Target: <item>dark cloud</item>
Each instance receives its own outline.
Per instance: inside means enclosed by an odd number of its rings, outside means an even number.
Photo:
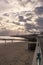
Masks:
[[[2,19],[4,18],[0,17],[0,21],[4,20]]]
[[[22,22],[31,21],[31,20],[33,16],[32,12],[30,11],[23,11],[20,13],[19,14],[18,18],[20,23],[20,20]]]
[[[42,28],[43,26],[43,18],[42,17],[38,17],[35,21],[37,22],[38,26]]]
[[[3,16],[9,17],[9,14],[8,13],[4,13]]]
[[[10,33],[10,31],[8,30],[2,30],[4,29],[0,30],[0,35],[2,36],[11,34]]]
[[[19,18],[19,21],[23,21],[24,19],[24,17],[22,16],[17,17]]]
[[[28,3],[32,1],[30,0],[16,0],[18,1],[20,5],[24,6]]]
[[[18,17],[19,16],[19,12],[14,13],[16,12],[10,12],[10,14],[14,19],[14,17]]]
[[[9,4],[8,0],[4,0],[5,3]]]
[[[25,15],[27,19],[25,20],[28,21],[26,20],[30,21],[31,21],[31,20],[34,15],[33,16],[32,12],[27,11],[26,13],[25,11]]]
[[[32,29],[32,24],[27,24],[26,22],[25,27],[26,31],[30,31],[28,30]]]
[[[9,4],[8,0],[0,0],[0,2],[5,2],[3,3]],[[2,3],[2,5],[3,5],[3,4]]]
[[[26,18],[25,20],[23,16],[19,16],[19,18],[18,16],[19,22],[26,22]]]
[[[42,2],[43,2],[43,0],[38,0]]]
[[[26,12],[26,16],[32,16],[33,14],[28,12],[27,14]]]
[[[7,23],[9,23],[9,20],[6,20]]]
[[[14,22],[14,20],[12,23],[17,25],[21,25],[20,24],[19,22]]]
[[[27,16],[26,21],[31,21],[32,17],[28,17]]]
[[[16,34],[17,33],[12,30],[8,30],[3,28],[0,30],[0,36],[8,36]]]
[[[41,5],[40,7],[36,7],[35,10],[34,10],[37,15],[42,15],[43,13],[43,7]]]
[[[43,3],[43,0],[37,0],[42,3]]]
[[[30,29],[32,26],[32,24],[30,24],[26,23],[25,26]]]
[[[31,16],[29,17],[24,18],[24,16],[19,16],[18,19],[19,17],[19,22],[24,22],[31,21],[32,16],[31,18]]]
[[[25,26],[26,31],[30,32],[28,31],[30,30],[34,30],[32,29],[38,30],[38,29],[34,24],[30,24],[26,23]]]

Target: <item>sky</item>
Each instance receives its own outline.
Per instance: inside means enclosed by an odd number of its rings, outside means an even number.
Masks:
[[[43,31],[43,0],[0,0],[0,35],[4,35],[15,34],[27,34],[35,32],[39,32]]]

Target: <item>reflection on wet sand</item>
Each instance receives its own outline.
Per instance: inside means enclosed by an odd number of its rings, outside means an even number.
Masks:
[[[11,44],[7,44],[7,46],[3,45],[0,45],[0,65],[31,65],[32,63],[33,58],[34,54],[34,52],[29,50],[28,51],[28,46],[29,42],[17,42],[12,45],[12,42]]]

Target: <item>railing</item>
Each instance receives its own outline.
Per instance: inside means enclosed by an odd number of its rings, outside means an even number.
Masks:
[[[6,47],[7,41],[11,41],[12,45],[15,41],[22,41],[29,42],[27,40],[23,38],[24,39],[17,39],[13,37],[10,38],[11,37],[6,38],[0,38],[0,41],[4,41]]]
[[[0,40],[5,41],[5,47],[7,42],[7,41],[11,41],[12,44],[15,39],[0,39]]]
[[[37,35],[37,40],[36,47],[33,60],[32,65],[42,65],[42,52],[40,39],[43,38],[42,34],[41,36],[40,34],[38,37]],[[43,44],[43,43],[42,42],[42,44]]]

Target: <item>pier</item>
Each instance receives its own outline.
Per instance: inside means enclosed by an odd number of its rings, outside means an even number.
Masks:
[[[14,57],[16,56],[16,59],[14,59],[14,61],[15,63],[18,63],[18,62],[20,63],[21,62],[24,65],[26,64],[26,65],[28,64],[28,65],[42,65],[43,64],[43,36],[40,35],[36,36],[37,39],[37,42],[30,42],[30,41],[28,41],[31,38],[31,36],[28,37],[28,40],[22,43],[22,42],[21,43],[16,43],[16,44],[14,42],[15,41],[15,38],[13,37],[4,38],[3,37],[2,38],[0,37],[0,42],[1,40],[5,41],[5,46],[7,46],[7,47],[2,47],[2,48],[0,47],[0,50],[3,50],[4,49],[5,52],[3,52],[1,51],[0,55],[1,55],[2,52],[4,55],[5,56],[5,53],[8,53],[9,54],[9,52],[11,53],[12,52]],[[36,48],[35,48],[35,51],[33,51],[28,48],[29,44],[31,45],[31,44],[36,44]],[[7,46],[7,41],[11,41],[12,45],[14,43],[14,46],[13,47]],[[24,41],[24,39],[20,39],[21,41]],[[11,55],[11,59],[13,59],[12,55]],[[17,60],[18,62],[15,62],[15,60]],[[9,61],[6,59],[6,62]],[[6,58],[7,58],[7,54],[6,54]],[[23,59],[23,56],[25,59]],[[7,63],[10,64],[10,62]],[[19,58],[19,56],[21,57]],[[18,57],[19,59],[17,59]],[[3,60],[4,63],[4,60]],[[33,36],[33,37],[35,37]],[[11,51],[11,50],[13,50]],[[8,51],[10,51],[8,52]],[[10,61],[10,59],[9,60]],[[18,60],[20,60],[18,61]],[[18,40],[18,39],[17,39]],[[33,46],[34,47],[34,46]],[[15,54],[16,53],[16,54]],[[15,55],[14,55],[15,54]],[[23,54],[23,55],[22,54]],[[22,55],[22,56],[21,55]],[[27,55],[27,56],[26,56]],[[1,57],[1,56],[0,56]],[[4,58],[4,57],[3,57]],[[9,57],[8,58],[9,58]],[[20,62],[19,62],[20,61]],[[12,63],[13,63],[13,62]]]

